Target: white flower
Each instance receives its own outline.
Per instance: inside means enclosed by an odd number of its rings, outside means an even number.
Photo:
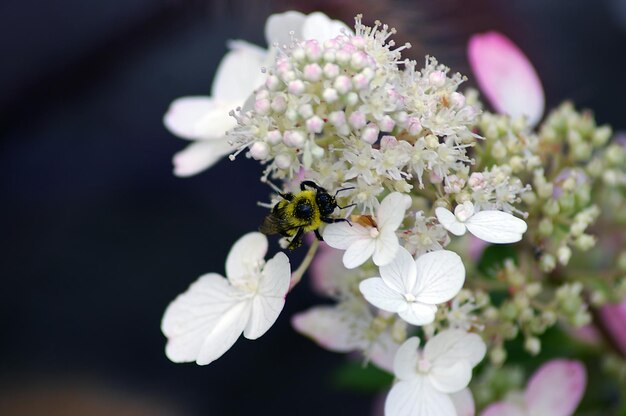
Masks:
[[[394,362],[394,374],[399,381],[393,386],[385,402],[385,416],[456,416],[457,412],[450,396],[466,388],[472,378],[472,368],[482,360],[486,351],[485,344],[479,336],[459,330],[447,330],[437,334],[427,342],[423,350],[418,351],[420,340],[416,337],[409,338],[399,349]]]
[[[462,204],[457,205],[453,213],[445,208],[439,206],[436,210],[436,215],[440,223],[449,231],[457,236],[464,235],[467,230],[476,237],[487,242],[494,243],[513,243],[521,240],[523,234],[527,229],[527,225],[525,221],[516,217],[511,214],[495,210],[487,210],[474,213],[474,206],[471,201],[467,201]]]
[[[425,325],[434,321],[437,305],[451,299],[459,292],[463,285],[465,277],[465,271],[462,261],[456,253],[445,250],[436,251],[424,254],[416,260],[404,248],[400,248],[392,263],[380,267],[381,277],[375,277],[367,279],[361,282],[359,287],[366,300],[378,308],[387,311],[396,313],[407,322],[414,325]]]
[[[182,97],[173,102],[164,117],[164,124],[174,134],[185,139],[196,141],[174,156],[174,173],[178,176],[190,176],[207,169],[223,157],[235,150],[228,142],[225,132],[233,128],[237,123],[235,118],[229,115],[230,111],[243,106],[256,88],[262,85],[266,77],[261,71],[262,66],[269,66],[275,59],[274,49],[270,51],[243,41],[229,42],[230,50],[221,61],[212,84],[211,96]],[[307,16],[299,12],[291,11],[272,15],[266,21],[265,32],[268,45],[276,45],[291,44],[291,31],[297,39],[316,39],[324,41],[340,34],[342,29],[351,31],[344,23],[330,19],[322,13],[316,12]]]
[[[376,211],[376,215],[371,224],[351,223],[343,222],[327,225],[323,233],[324,239],[329,246],[339,249],[346,250],[343,257],[343,262],[346,268],[355,268],[362,264],[371,257],[376,265],[380,266],[388,264],[392,261],[400,247],[396,232],[403,220],[406,210],[411,204],[411,198],[407,195],[394,191],[383,199]]]
[[[246,338],[254,340],[261,336],[273,325],[283,308],[290,281],[290,265],[287,256],[281,251],[265,264],[264,258],[268,245],[266,237],[260,233],[254,232],[243,236],[233,246],[227,258],[226,265],[227,279],[216,273],[203,275],[169,305],[164,315],[162,323],[162,331],[167,338],[166,354],[173,362],[186,362],[195,361],[200,365],[208,364],[220,357],[234,344],[242,332]]]

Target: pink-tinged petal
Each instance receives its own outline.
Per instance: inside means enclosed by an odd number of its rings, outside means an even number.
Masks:
[[[172,160],[174,167],[174,175],[181,177],[188,177],[199,173],[213,165],[225,156],[234,151],[226,139],[218,139],[216,140],[195,142],[189,145],[184,149],[174,155]]]
[[[385,403],[385,415],[392,416],[456,416],[456,412],[453,404],[448,394],[442,393],[436,390],[431,384],[426,377],[420,376],[410,381],[401,381],[395,384],[392,388]]]
[[[332,39],[342,34],[342,30],[349,34],[354,32],[344,23],[340,21],[331,19],[323,13],[319,12],[314,12],[307,16],[302,27],[302,34],[303,40],[314,39],[322,43],[327,40]]]
[[[324,348],[331,351],[344,353],[355,350],[363,346],[361,341],[357,338],[353,336],[353,325],[354,319],[349,317],[338,308],[329,306],[318,306],[293,316],[291,322],[293,327],[302,334],[310,338]]]
[[[246,234],[238,239],[232,247],[227,257],[225,266],[226,270],[226,274],[231,284],[238,285],[246,282],[251,275],[255,274],[250,272],[252,267],[261,262],[264,258],[267,252],[268,246],[268,240],[261,232],[252,232]]]
[[[302,35],[301,31],[305,21],[306,16],[300,12],[296,11],[288,11],[283,13],[271,15],[266,21],[265,28],[265,37],[267,42],[270,47],[277,42],[279,46],[288,45],[292,43],[290,32],[293,32],[296,38],[301,39]]]
[[[473,366],[477,365],[484,357],[486,350],[485,342],[476,334],[470,333],[457,329],[449,329],[440,332],[428,341],[424,348],[424,357],[435,364],[444,366],[448,363],[455,362],[461,360],[466,360]]]
[[[402,295],[387,286],[382,279],[378,277],[374,277],[365,280],[360,283],[359,288],[366,300],[377,308],[390,312],[397,312],[406,308],[407,304]]]
[[[396,343],[388,332],[380,334],[376,343],[372,346],[367,355],[374,365],[390,373],[393,373],[395,358],[400,345]]]
[[[475,416],[475,404],[471,390],[469,388],[465,388],[458,392],[449,395],[457,412],[457,416]]]
[[[193,140],[197,139],[196,123],[208,113],[219,107],[219,103],[210,97],[202,96],[191,96],[189,97],[182,97],[173,101],[165,115],[163,121],[167,129],[174,134],[182,138]],[[221,137],[224,132],[216,132],[214,137]]]
[[[398,311],[399,316],[408,323],[416,326],[420,326],[429,324],[434,321],[437,308],[436,306],[416,302],[407,304],[407,307],[402,309]]]
[[[465,224],[469,232],[478,238],[487,242],[499,244],[505,244],[517,242],[521,240],[523,235],[527,230],[527,225],[525,221],[510,214],[500,211],[492,210],[478,212],[467,220]]]
[[[544,364],[535,372],[529,381],[525,393],[525,401],[529,414],[541,416],[569,416],[573,414],[582,398],[586,385],[586,372],[582,363],[573,360],[555,359]]]
[[[418,351],[420,340],[418,337],[412,337],[408,339],[399,347],[394,360],[393,366],[393,370],[396,377],[401,380],[406,381],[414,379],[417,375],[417,367],[419,358]]]
[[[340,287],[339,283],[336,278],[337,275],[344,275],[348,270],[343,266],[342,259],[343,253],[339,250],[334,249],[323,243],[319,245],[319,249],[309,269],[310,282],[314,291],[318,294],[328,297],[332,297],[338,294]]]
[[[611,304],[603,306],[600,310],[600,314],[606,327],[624,354],[626,354],[626,299],[619,304]]]
[[[421,255],[416,261],[417,275],[416,284],[413,291],[418,301],[430,304],[438,304],[450,300],[459,292],[463,285],[465,277],[465,270],[461,259],[456,253],[446,250],[438,250]]]
[[[379,268],[381,277],[386,284],[395,291],[399,293],[411,293],[414,287],[417,275],[417,271],[415,261],[409,252],[405,249],[401,247],[398,250],[396,255],[392,262]]]
[[[481,411],[481,416],[529,416],[522,407],[516,404],[504,401],[500,401],[502,402],[497,402],[490,405],[482,412]]]
[[[482,255],[484,251],[489,244],[483,240],[480,239],[472,235],[470,235],[468,239],[468,253],[470,258],[475,261],[478,261]]]
[[[361,265],[371,257],[375,250],[375,241],[372,239],[362,239],[353,243],[345,252],[343,258],[343,263],[345,267],[349,269],[353,269]]]
[[[481,89],[496,111],[516,117],[523,115],[527,117],[531,126],[536,125],[543,115],[545,103],[544,92],[539,78],[531,63],[521,50],[509,39],[500,33],[496,32],[489,32],[482,34],[471,36],[468,47],[468,59],[478,83]]]
[[[266,75],[262,73],[261,69],[264,64],[265,56],[249,48],[238,48],[228,52],[221,61],[212,84],[212,97],[217,100],[224,102],[235,102],[238,106],[242,106],[246,100],[254,91],[258,87],[264,82]]]

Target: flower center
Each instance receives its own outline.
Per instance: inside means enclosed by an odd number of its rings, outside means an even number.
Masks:
[[[369,233],[371,238],[375,238],[379,236],[380,233],[376,227],[371,227]]]
[[[416,298],[414,294],[410,293],[406,293],[405,295],[404,293],[404,297],[407,302],[412,303],[416,301]]]
[[[417,368],[420,373],[426,373],[430,370],[431,366],[431,363],[427,360],[428,359],[422,358],[418,361]]]

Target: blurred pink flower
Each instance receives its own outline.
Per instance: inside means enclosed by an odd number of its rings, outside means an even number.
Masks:
[[[544,92],[539,78],[533,66],[521,50],[509,39],[500,33],[491,31],[486,33],[473,35],[469,40],[468,49],[468,59],[479,86],[484,94],[497,112],[507,114],[513,117],[527,116],[529,125],[533,126],[537,124],[543,115],[545,103]]]
[[[610,334],[613,340],[624,355],[626,355],[626,298],[620,304],[608,304],[600,308],[599,313],[602,320],[606,328]]]
[[[531,377],[523,394],[512,394],[505,400],[491,404],[482,412],[482,416],[569,416],[573,414],[582,398],[586,385],[586,371],[581,362],[563,359],[556,359],[543,364]]]

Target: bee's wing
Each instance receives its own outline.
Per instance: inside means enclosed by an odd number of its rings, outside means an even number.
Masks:
[[[281,232],[281,219],[274,212],[270,212],[264,219],[262,223],[259,228],[260,232],[266,235],[271,235],[276,234]]]

